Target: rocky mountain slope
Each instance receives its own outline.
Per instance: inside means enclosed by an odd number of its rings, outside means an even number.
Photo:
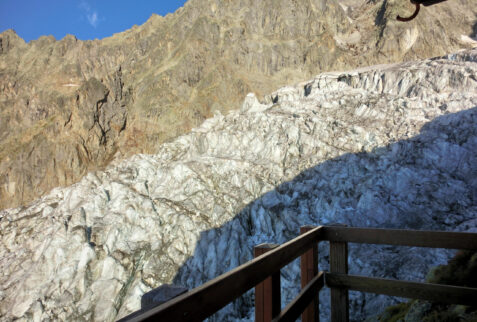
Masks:
[[[105,171],[92,172],[71,187],[55,189],[29,206],[0,211],[0,320],[82,320],[111,321],[139,308],[141,294],[164,283],[174,283],[192,288],[250,259],[253,246],[262,242],[282,243],[296,236],[301,225],[339,222],[354,226],[477,231],[477,48],[435,59],[366,68],[342,73],[323,73],[306,82],[284,88],[264,97],[262,104],[250,93],[240,109],[224,115],[218,113],[188,134],[160,146],[156,155],[140,154],[121,162],[116,161]],[[446,263],[449,251],[363,245],[350,248],[350,269],[352,273],[410,280],[423,279],[430,266]],[[351,293],[352,316],[357,319],[379,312],[392,301],[388,298],[369,294]],[[219,313],[217,321],[251,318],[252,298],[250,293]],[[295,262],[282,271],[283,303],[288,302],[298,291],[299,265]],[[326,246],[321,249],[321,268],[327,268]],[[328,314],[327,296],[322,296],[322,317]]]
[[[475,41],[468,37],[474,33],[477,9],[472,0],[454,0],[423,10],[417,19],[407,24],[395,21],[396,14],[405,15],[413,9],[405,0],[368,1],[330,0],[243,0],[237,1],[189,0],[183,8],[165,17],[154,15],[143,25],[102,40],[79,41],[73,35],[57,41],[50,36],[26,43],[11,30],[0,33],[0,209],[24,205],[55,187],[69,185],[77,181],[89,171],[102,168],[114,159],[120,159],[138,153],[155,153],[161,144],[197,126],[216,111],[226,111],[238,108],[248,92],[254,91],[259,99],[279,87],[309,78],[323,71],[342,70],[379,63],[399,62],[445,54],[464,47],[475,46]]]

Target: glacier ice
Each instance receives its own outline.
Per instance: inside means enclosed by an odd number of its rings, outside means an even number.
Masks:
[[[90,173],[78,183],[66,188],[57,188],[27,207],[0,211],[0,320],[113,320],[139,309],[141,294],[164,283],[173,283],[193,288],[251,259],[253,246],[263,242],[282,243],[296,236],[301,225],[339,223],[355,226],[463,231],[477,232],[477,53],[474,49],[434,59],[375,67],[352,71],[320,74],[312,80],[281,89],[260,101],[252,94],[248,95],[241,109],[225,115],[218,114],[191,132],[163,145],[154,155],[140,155],[112,164],[107,170]],[[349,263],[351,273],[421,281],[430,267],[445,262],[452,252],[442,250],[351,244]],[[376,313],[394,300],[387,297],[352,292],[350,306],[355,320]],[[226,307],[213,320],[252,319],[253,291]],[[282,270],[283,306],[299,291],[299,267],[296,261]],[[327,249],[323,242],[320,246],[320,268],[327,268]],[[323,318],[329,311],[326,296],[321,296]]]

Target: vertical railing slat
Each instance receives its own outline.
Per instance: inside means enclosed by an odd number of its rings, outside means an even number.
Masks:
[[[255,322],[269,322],[276,316],[278,316],[281,310],[280,270],[260,283],[255,286]],[[257,257],[279,246],[275,244],[262,244],[254,247],[254,257]]]
[[[331,322],[349,322],[349,301],[348,290],[344,288],[340,288],[332,287],[330,291],[331,295]],[[337,273],[348,274],[348,246],[346,242],[330,242],[330,273]]]
[[[312,247],[307,252],[302,255],[300,259],[301,271],[301,284],[302,290],[318,273],[318,243],[314,243]],[[319,322],[319,293],[317,293],[311,304],[303,311],[302,318],[302,322]],[[302,226],[300,229],[300,234],[303,234],[317,227],[315,226]]]

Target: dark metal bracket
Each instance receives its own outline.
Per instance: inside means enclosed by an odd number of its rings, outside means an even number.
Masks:
[[[427,7],[428,6],[443,2],[448,0],[411,0],[410,2],[415,5],[416,8],[414,12],[411,16],[407,17],[401,17],[399,14],[396,19],[399,21],[406,22],[413,20],[418,14],[420,10],[420,6],[421,4]]]

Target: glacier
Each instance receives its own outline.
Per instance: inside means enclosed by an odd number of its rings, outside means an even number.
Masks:
[[[241,109],[225,115],[219,113],[189,133],[162,145],[154,155],[137,155],[127,160],[114,163],[105,170],[90,173],[78,183],[66,188],[57,188],[28,206],[0,211],[0,320],[79,320],[112,321],[139,309],[141,295],[162,284],[171,283],[193,288],[251,259],[253,246],[265,242],[282,243],[298,236],[299,226],[341,223],[356,227],[401,228],[477,232],[477,48],[427,60],[376,66],[351,71],[323,73],[308,81],[282,88],[263,98],[248,94]],[[431,267],[445,262],[454,253],[448,250],[351,244],[349,254],[350,273],[407,280],[423,280]],[[357,320],[378,313],[397,298],[350,292],[351,318]],[[218,321],[253,320],[253,295],[252,290],[209,319]],[[299,263],[295,261],[282,270],[282,306],[286,305],[299,291]],[[320,269],[327,269],[327,245],[320,242]],[[320,298],[322,319],[330,313],[327,293]]]

